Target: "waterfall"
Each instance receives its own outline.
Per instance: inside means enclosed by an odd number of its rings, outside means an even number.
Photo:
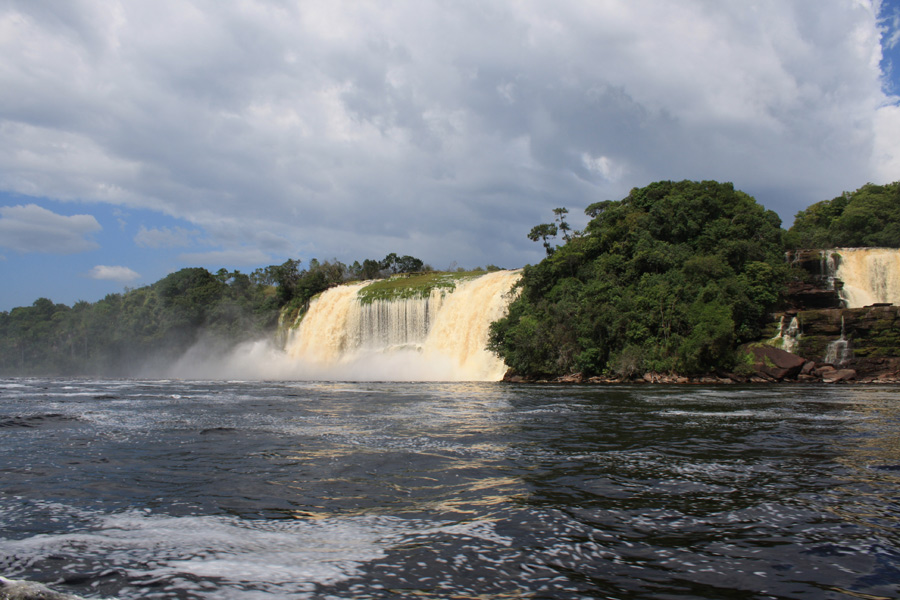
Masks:
[[[507,369],[503,361],[486,349],[490,324],[504,316],[511,297],[510,292],[520,276],[520,271],[499,271],[457,283],[454,289],[436,287],[423,296],[399,297],[366,301],[360,298],[360,292],[373,282],[339,286],[328,290],[310,303],[310,308],[287,340],[285,351],[297,363],[297,377],[345,380],[417,380],[424,381],[447,380],[500,380]]]
[[[840,248],[827,252],[827,266],[830,275],[844,283],[839,293],[848,308],[859,308],[878,303],[888,303],[900,305],[900,249],[882,248]]]
[[[852,351],[849,342],[845,336],[845,327],[844,318],[842,314],[841,319],[841,334],[839,339],[829,343],[826,349],[826,354],[823,362],[837,366],[844,365],[852,359]]]
[[[797,348],[802,335],[799,322],[797,316],[793,316],[787,326],[785,324],[785,316],[783,315],[780,320],[778,331],[774,338],[771,341],[772,345],[779,347],[788,352],[794,352]]]

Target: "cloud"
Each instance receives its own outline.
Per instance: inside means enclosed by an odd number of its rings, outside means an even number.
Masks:
[[[868,2],[737,2],[626,0],[499,1],[488,3],[447,3],[434,0],[369,4],[350,1],[212,3],[201,0],[139,0],[111,5],[101,0],[78,0],[57,11],[38,3],[13,2],[0,9],[0,49],[7,58],[0,66],[0,188],[33,195],[96,201],[151,209],[193,223],[218,244],[250,260],[242,245],[257,248],[256,258],[290,252],[349,259],[401,252],[436,263],[519,265],[542,256],[524,234],[559,205],[577,209],[660,179],[715,179],[731,181],[787,217],[811,203],[892,175],[900,141],[879,133],[880,124],[894,119],[882,87],[880,32],[875,6]],[[135,243],[153,247],[186,242],[183,231],[158,229],[139,233]],[[185,255],[187,260],[227,255]]]
[[[91,269],[88,275],[90,278],[100,280],[109,280],[124,283],[132,281],[140,277],[140,275],[128,267],[120,266],[115,266],[97,265]]]
[[[149,229],[142,225],[133,239],[138,246],[152,248],[163,248],[182,247],[189,246],[192,241],[192,237],[199,235],[200,232],[196,230],[187,230],[181,227],[170,228],[166,227]]]
[[[68,216],[60,215],[34,204],[0,207],[0,246],[25,253],[36,252],[55,254],[70,254],[96,249],[99,245],[87,237],[101,230],[101,226],[93,216],[84,214]]]
[[[196,253],[184,253],[178,257],[187,264],[196,265],[209,265],[221,267],[226,266],[263,265],[270,263],[272,259],[266,254],[255,248],[237,248],[230,249]]]

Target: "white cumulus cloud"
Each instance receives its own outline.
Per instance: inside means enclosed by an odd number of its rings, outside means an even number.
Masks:
[[[0,207],[0,246],[25,253],[34,252],[57,254],[70,254],[95,249],[99,245],[89,237],[102,229],[97,220],[91,215],[82,214],[69,216],[61,215],[34,204]]]
[[[109,280],[124,283],[132,281],[140,277],[138,273],[127,267],[123,266],[117,266],[97,265],[91,269],[88,275],[90,278],[100,280]]]

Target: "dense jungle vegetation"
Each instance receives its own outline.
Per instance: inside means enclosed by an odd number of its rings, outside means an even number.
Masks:
[[[836,198],[819,202],[798,213],[792,226],[785,237],[788,248],[885,247],[900,248],[900,181],[885,185],[868,184],[853,192],[847,192]]]
[[[510,306],[508,316],[492,326],[490,346],[516,373],[549,377],[569,373],[631,375],[649,371],[691,374],[734,367],[736,345],[757,338],[767,311],[776,303],[788,275],[779,217],[725,182],[659,182],[633,191],[623,200],[594,203],[585,211],[591,218],[584,231],[574,233],[565,221],[566,209],[556,209],[556,222],[537,225],[528,236],[544,243],[548,256],[540,264],[525,267],[519,296]],[[565,244],[555,247],[550,240],[561,233]]]

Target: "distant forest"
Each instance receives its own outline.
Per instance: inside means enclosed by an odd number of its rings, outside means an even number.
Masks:
[[[526,235],[544,246],[547,258],[524,269],[519,298],[511,305],[508,316],[493,325],[490,345],[517,373],[555,377],[568,373],[629,375],[650,370],[694,374],[738,366],[737,345],[757,338],[768,313],[776,307],[789,279],[802,276],[784,262],[786,249],[862,246],[900,247],[900,182],[880,186],[871,184],[801,210],[790,230],[782,230],[779,217],[727,182],[664,181],[633,189],[624,200],[595,202],[585,212],[591,219],[583,231],[573,231],[566,221],[568,209],[555,208],[553,222],[538,224]],[[222,268],[214,274],[202,268],[184,268],[151,285],[108,296],[95,303],[81,301],[70,307],[44,298],[0,314],[0,375],[136,375],[168,365],[200,340],[226,348],[245,340],[273,336],[281,314],[297,315],[319,293],[339,283],[431,270],[421,259],[391,253],[382,260],[368,259],[348,266],[340,262],[312,260],[305,266],[293,259],[246,274]]]

